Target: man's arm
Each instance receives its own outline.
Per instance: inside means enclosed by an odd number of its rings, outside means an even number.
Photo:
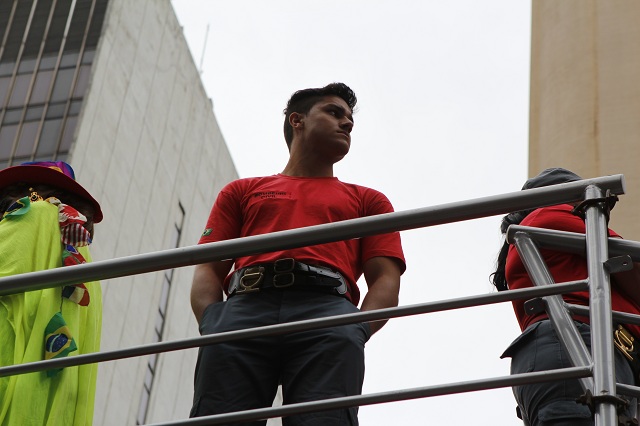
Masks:
[[[232,266],[233,261],[229,260],[223,261],[216,261],[198,265],[196,266],[192,283],[191,294],[191,301],[192,309],[198,323],[200,323],[202,315],[206,307],[212,303],[222,301],[223,299],[223,286],[224,280]]]
[[[361,305],[361,311],[365,311],[398,306],[398,296],[399,292],[401,271],[399,266],[395,260],[389,257],[373,257],[364,263],[363,268],[364,275],[368,286],[368,292]],[[376,332],[386,324],[387,320],[382,320],[370,323],[372,334]]]

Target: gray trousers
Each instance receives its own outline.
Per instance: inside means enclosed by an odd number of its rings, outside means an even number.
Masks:
[[[257,338],[211,345],[200,348],[195,374],[194,402],[190,416],[195,417],[271,406],[279,384],[283,386],[283,403],[287,404],[360,394],[364,377],[364,346],[371,333],[369,325],[361,323],[295,333],[287,335]],[[199,330],[202,335],[342,314],[358,312],[357,308],[346,299],[335,295],[305,291],[267,289],[252,293],[234,296],[226,301],[212,304],[205,309]],[[295,415],[283,418],[283,426],[358,426],[357,407],[353,408]],[[267,421],[257,421],[242,424],[252,426],[265,425]]]
[[[536,426],[593,426],[594,422],[592,414],[587,406],[576,402],[576,399],[584,393],[577,379],[569,379],[514,387],[513,392],[525,425]],[[531,325],[512,343],[501,357],[512,357],[511,373],[515,374],[564,368],[572,366],[549,320],[544,320]],[[615,352],[616,382],[625,384],[634,385],[633,373],[627,359],[616,349]],[[591,349],[590,328],[587,324],[576,322],[576,326],[588,348]],[[630,399],[629,409],[624,413],[628,416],[635,414],[636,408],[636,399]]]

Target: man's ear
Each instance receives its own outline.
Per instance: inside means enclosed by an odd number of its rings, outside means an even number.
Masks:
[[[304,114],[298,113],[296,112],[292,112],[289,116],[289,123],[294,129],[302,127],[303,125]]]

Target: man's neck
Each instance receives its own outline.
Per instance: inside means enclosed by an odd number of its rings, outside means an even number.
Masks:
[[[313,164],[306,164],[300,161],[293,161],[291,157],[281,174],[289,176],[300,177],[333,177],[333,165]]]

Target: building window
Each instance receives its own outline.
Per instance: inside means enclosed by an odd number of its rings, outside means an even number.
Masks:
[[[163,340],[163,335],[173,277],[174,277],[174,269],[164,271],[163,280],[160,299],[154,327],[154,332],[152,336],[152,342],[159,342]],[[149,358],[145,375],[136,424],[141,425],[145,424],[148,412],[152,389],[157,369],[159,354],[153,354]],[[169,248],[175,248],[179,247],[184,221],[185,211],[181,203],[178,204],[179,209],[178,216],[175,222],[171,237]]]

